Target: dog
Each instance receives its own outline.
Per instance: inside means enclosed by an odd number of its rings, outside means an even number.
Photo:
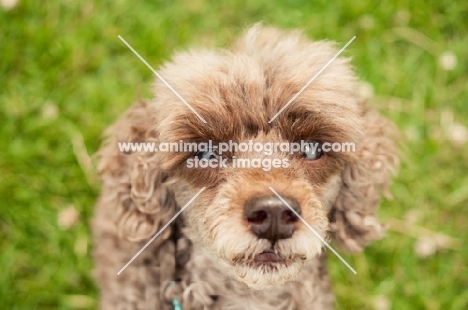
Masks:
[[[105,132],[105,139],[99,151],[98,171],[102,180],[102,192],[97,202],[92,223],[96,277],[101,291],[100,304],[102,309],[285,309],[333,309],[335,300],[327,272],[325,242],[333,241],[339,250],[355,253],[362,251],[369,243],[382,237],[384,230],[376,216],[382,195],[388,195],[391,179],[399,164],[396,142],[397,130],[393,124],[370,108],[358,94],[359,83],[348,58],[338,57],[309,85],[310,80],[338,51],[332,42],[311,42],[299,31],[284,31],[256,24],[244,33],[228,50],[195,49],[175,54],[159,71],[166,83],[158,79],[154,85],[154,100],[136,102],[120,119]],[[270,154],[253,150],[230,149],[221,154],[216,147],[195,151],[120,151],[119,143],[153,143],[161,146],[165,143],[208,143],[219,144],[225,142],[282,146],[300,141],[306,146],[296,153],[280,149]],[[312,143],[324,148],[326,143],[355,145],[355,152],[312,150]],[[261,163],[261,167],[239,167],[234,165],[239,158],[252,162]],[[224,161],[226,165],[193,168],[194,161],[201,164]],[[262,164],[276,161],[270,169]]]

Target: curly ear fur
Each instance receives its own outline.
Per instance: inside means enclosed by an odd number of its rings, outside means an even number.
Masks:
[[[120,153],[118,147],[118,142],[137,142],[154,140],[150,126],[152,126],[151,117],[148,117],[151,113],[145,102],[139,102],[131,107],[122,118],[105,132],[106,139],[98,153],[100,160],[98,170],[103,182],[103,192],[102,196],[109,200],[105,204],[115,207],[114,214],[120,237],[135,242],[145,240],[154,235],[161,226],[168,222],[175,213],[175,200],[172,193],[163,184],[167,177],[159,169],[151,153]],[[171,230],[167,228],[159,239],[162,241],[170,236]]]
[[[96,265],[95,273],[101,287],[101,306],[106,309],[128,308],[137,309],[146,309],[146,301],[154,299],[153,304],[159,309],[170,309],[170,303],[165,302],[161,297],[164,291],[164,284],[173,278],[175,267],[175,245],[171,237],[174,227],[167,227],[148,247],[128,269],[118,277],[117,273],[158,230],[174,216],[177,206],[174,195],[165,185],[167,177],[159,168],[152,152],[119,152],[118,142],[139,142],[156,140],[156,134],[151,130],[154,124],[151,111],[145,102],[137,102],[120,119],[105,132],[105,139],[97,155],[99,159],[98,171],[103,182],[102,193],[97,203],[92,224],[95,245],[94,254]],[[146,294],[138,285],[129,285],[129,283],[154,283]],[[116,296],[115,291],[122,294]]]
[[[391,182],[391,176],[399,165],[395,140],[397,130],[393,123],[375,113],[367,111],[364,116],[365,121],[364,138],[360,147],[357,161],[346,165],[342,173],[342,185],[331,211],[331,231],[334,238],[345,250],[354,253],[361,252],[369,242],[381,238],[385,230],[377,219],[376,214],[379,209],[381,193],[390,198],[391,196],[388,190]]]

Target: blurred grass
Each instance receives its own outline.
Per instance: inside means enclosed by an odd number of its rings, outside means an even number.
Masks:
[[[148,97],[153,75],[116,37],[121,34],[155,69],[174,52],[193,46],[226,46],[246,27],[258,21],[284,28],[302,28],[312,38],[346,42],[355,34],[357,38],[346,52],[353,60],[358,75],[372,86],[375,95],[374,102],[381,112],[396,122],[403,132],[405,160],[393,189],[394,200],[382,202],[381,218],[385,222],[400,218],[413,228],[419,226],[466,241],[468,234],[468,216],[465,209],[468,199],[468,146],[462,129],[467,127],[468,69],[466,50],[468,46],[468,2],[383,1],[337,2],[292,0],[219,2],[202,0],[186,1],[20,1],[13,9],[0,8],[0,309],[97,309],[97,292],[91,277],[92,263],[88,254],[91,248],[88,222],[97,193],[83,150],[91,154],[98,149],[100,133],[139,96]],[[338,309],[468,309],[468,250],[463,244],[420,258],[414,251],[416,239],[425,235],[405,233],[390,229],[387,237],[368,248],[365,254],[355,256],[343,255],[359,271],[356,277],[332,256],[329,264],[338,301]],[[57,224],[58,214],[68,206],[73,206],[80,214],[79,221],[67,231]],[[445,51],[457,58],[453,70],[447,70],[438,62]]]

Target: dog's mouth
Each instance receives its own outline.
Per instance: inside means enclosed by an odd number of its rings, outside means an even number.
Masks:
[[[279,253],[269,250],[270,251],[265,251],[255,256],[253,261],[258,264],[269,264],[282,263],[286,263],[286,259]]]
[[[306,256],[301,253],[296,253],[282,252],[272,249],[261,251],[249,255],[243,254],[238,256],[233,265],[234,269],[233,269],[235,277],[240,281],[255,289],[263,289],[267,287],[271,287],[283,284],[289,281],[294,280],[302,269],[306,260]]]
[[[234,260],[234,265],[242,266],[242,265],[257,269],[258,268],[268,270],[272,269],[273,270],[280,268],[286,268],[295,263],[301,261],[303,261],[307,258],[303,255],[297,254],[291,254],[289,255],[270,249],[257,254],[251,255],[241,255],[237,256]]]
[[[260,268],[262,269],[267,268],[266,270],[273,268],[273,270],[280,268],[288,267],[295,262],[305,260],[305,257],[298,255],[285,255],[280,252],[278,252],[271,250],[267,250],[255,255],[252,260],[251,258],[246,264],[254,268]]]

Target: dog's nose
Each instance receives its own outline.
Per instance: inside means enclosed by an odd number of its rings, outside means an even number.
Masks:
[[[289,207],[276,196],[271,196],[261,197],[255,196],[246,201],[244,208],[244,214],[245,218],[250,225],[252,232],[260,238],[271,240],[273,243],[280,239],[285,239],[291,237],[295,228],[295,224],[299,219]],[[292,197],[282,197],[300,216],[301,210],[298,201]]]

